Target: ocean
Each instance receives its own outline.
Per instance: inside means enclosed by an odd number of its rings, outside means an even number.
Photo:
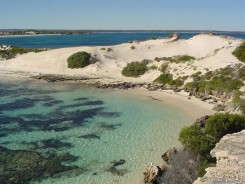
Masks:
[[[23,183],[42,184],[110,184],[116,183],[125,184],[132,183],[137,184],[140,178],[143,179],[143,172],[146,164],[155,163],[162,164],[161,156],[167,149],[179,145],[178,134],[181,128],[192,123],[194,119],[177,107],[167,105],[162,101],[151,98],[126,93],[120,90],[112,89],[98,89],[74,83],[51,83],[28,80],[5,81],[0,81],[0,154],[1,166],[7,170],[0,173],[0,183],[4,183],[5,179],[9,181],[18,181]]]
[[[103,46],[114,45],[124,43],[135,40],[144,40],[154,38],[159,38],[157,37],[164,38],[170,34],[167,32],[153,32],[131,33],[122,32],[120,33],[101,33],[85,34],[63,35],[54,35],[32,36],[20,36],[0,37],[0,45],[11,45],[19,47],[28,48],[61,48],[65,47],[86,46]],[[215,33],[218,35],[222,35],[231,36],[237,38],[245,39],[245,33],[236,33],[230,32],[232,33]],[[178,33],[182,38],[186,39],[190,38],[200,33],[194,32],[188,33]]]

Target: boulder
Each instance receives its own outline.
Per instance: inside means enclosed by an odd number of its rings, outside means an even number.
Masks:
[[[171,160],[172,154],[173,156],[176,152],[177,153],[176,147],[174,147],[170,149],[165,152],[161,157],[165,162],[169,162],[170,158]]]
[[[151,162],[151,165],[147,166],[146,167],[146,171],[142,174],[144,174],[144,182],[147,184],[154,184],[158,177],[161,175],[162,171],[160,167],[152,164]]]

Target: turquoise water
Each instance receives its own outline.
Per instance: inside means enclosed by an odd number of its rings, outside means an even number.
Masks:
[[[38,183],[43,184],[66,184],[70,183],[77,184],[134,183],[138,184],[143,177],[142,173],[146,164],[153,163],[162,164],[160,156],[170,147],[178,145],[178,133],[181,127],[193,122],[193,119],[176,107],[167,106],[161,101],[141,97],[137,95],[130,95],[122,91],[109,89],[96,89],[76,84],[70,84],[52,83],[28,81],[9,81],[5,82],[0,82],[0,145],[12,150],[25,150],[34,151],[44,155],[55,154],[60,155],[68,153],[78,159],[63,163],[66,165],[70,165],[82,168],[82,172],[71,170],[68,175],[66,172],[59,177],[41,177],[39,181],[30,181],[34,184]],[[117,165],[114,161],[120,161]]]
[[[128,33],[122,32],[120,33],[100,33],[88,34],[66,35],[59,35],[37,36],[24,36],[4,37],[0,37],[0,45],[4,44],[27,48],[61,48],[65,47],[84,46],[105,46],[118,44],[125,43],[129,41],[138,40],[145,40],[151,38],[161,37],[161,38],[169,36],[169,32],[152,32],[132,33]],[[223,33],[215,33],[218,35],[224,35],[231,36],[237,38],[245,39],[245,33],[225,32]],[[186,39],[190,38],[202,32],[192,32],[188,33],[184,32],[180,32],[178,33],[182,38]]]

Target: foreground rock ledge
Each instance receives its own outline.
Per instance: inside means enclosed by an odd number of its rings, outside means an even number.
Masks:
[[[216,144],[216,146],[211,152],[212,157],[216,157],[217,161],[216,167],[211,167],[206,169],[207,173],[201,178],[199,178],[193,183],[196,184],[244,184],[245,182],[245,130],[242,131],[242,132],[234,134],[227,135],[222,138],[220,142]]]

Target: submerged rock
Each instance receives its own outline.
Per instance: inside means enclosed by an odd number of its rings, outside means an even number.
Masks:
[[[66,172],[70,175],[73,170],[77,174],[75,175],[80,175],[83,171],[83,169],[77,166],[73,165],[68,166],[61,164],[64,162],[74,162],[78,158],[69,154],[61,155],[52,154],[45,156],[37,152],[32,151],[20,150],[11,150],[0,145],[0,184],[25,184],[35,180],[39,180],[52,177],[59,177],[64,176]]]
[[[122,176],[129,171],[126,170],[128,169],[123,169],[117,168],[120,166],[126,163],[126,160],[122,159],[118,160],[114,160],[111,162],[109,163],[111,164],[108,169],[106,169],[107,172],[111,172],[113,175],[118,176]]]

